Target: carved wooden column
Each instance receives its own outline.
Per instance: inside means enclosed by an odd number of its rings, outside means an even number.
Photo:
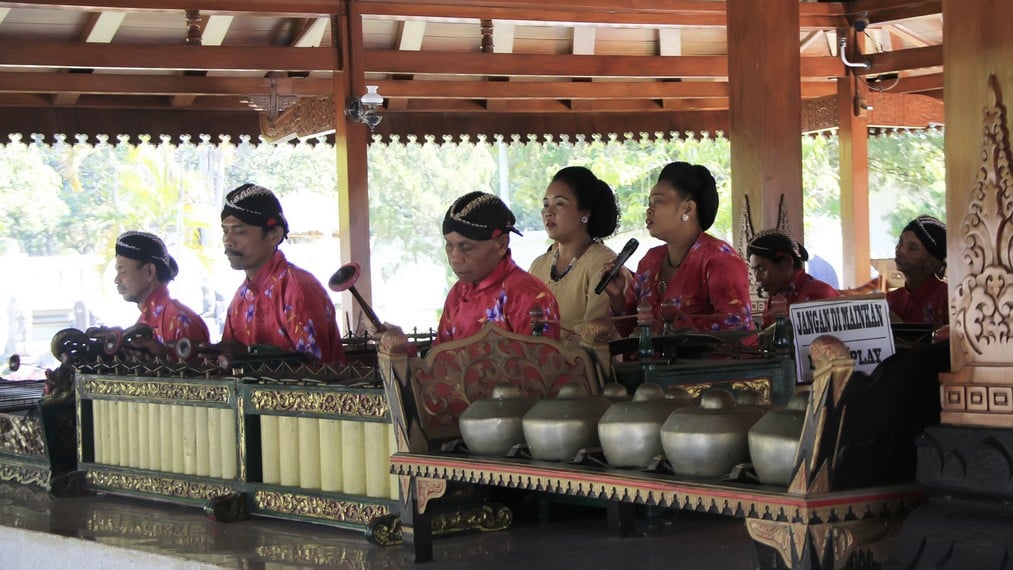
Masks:
[[[943,0],[945,87],[948,273],[950,296],[950,340],[952,373],[941,375],[941,425],[927,429],[918,444],[918,480],[936,496],[928,506],[917,509],[905,524],[894,558],[900,568],[950,567],[955,568],[1011,568],[1008,554],[1013,547],[1013,411],[1013,199],[1012,151],[1010,137],[1010,102],[1013,98],[1013,34],[1009,34],[1013,5],[995,0],[968,3],[957,0]]]
[[[728,39],[730,127],[733,221],[742,219],[745,195],[749,193],[753,220],[757,230],[776,227],[778,219],[778,203],[783,193],[790,228],[795,238],[803,242],[802,207],[801,103],[799,43],[799,4],[797,0],[728,0],[726,5]],[[735,243],[741,251],[743,244]]]

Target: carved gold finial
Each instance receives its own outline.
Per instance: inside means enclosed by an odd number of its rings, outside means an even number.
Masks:
[[[387,325],[386,329],[380,337],[378,345],[378,352],[386,354],[404,354],[408,352],[409,340],[407,336],[400,327],[393,325]]]
[[[616,331],[611,319],[597,319],[584,322],[577,326],[576,330],[584,344],[604,344],[617,337]]]

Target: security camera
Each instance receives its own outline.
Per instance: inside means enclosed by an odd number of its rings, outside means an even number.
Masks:
[[[867,15],[863,15],[859,16],[853,21],[852,26],[855,30],[857,32],[861,33],[870,25],[870,21]]]

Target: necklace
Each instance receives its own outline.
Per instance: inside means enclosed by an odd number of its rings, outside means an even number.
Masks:
[[[671,260],[670,253],[666,253],[666,257],[665,259],[668,266],[673,269],[678,269],[681,265],[681,260],[678,264],[673,264]]]
[[[559,281],[566,275],[567,275],[574,266],[578,258],[586,251],[587,247],[591,244],[592,240],[588,240],[584,245],[577,255],[573,256],[570,260],[566,268],[560,273],[557,272],[557,265],[559,258],[560,247],[557,244],[557,247],[553,254],[550,269],[550,277],[552,281]]]

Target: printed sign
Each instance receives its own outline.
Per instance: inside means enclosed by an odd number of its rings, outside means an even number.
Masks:
[[[885,298],[842,298],[793,304],[788,311],[793,328],[797,378],[800,383],[812,383],[814,367],[810,357],[810,346],[816,337],[827,334],[837,337],[850,349],[856,370],[870,373],[883,360],[895,353],[894,341],[890,323],[888,306]]]

